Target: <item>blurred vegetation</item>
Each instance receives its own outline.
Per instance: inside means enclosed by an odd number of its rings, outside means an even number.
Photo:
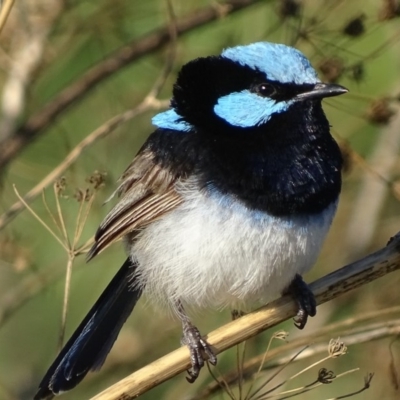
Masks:
[[[213,0],[190,1],[170,0],[177,23],[189,15],[195,18],[205,9],[217,10],[218,17],[178,36],[175,43],[168,41],[112,72],[44,125],[33,140],[28,140],[1,168],[0,214],[5,213],[17,199],[13,184],[22,196],[57,167],[79,142],[111,118],[137,106],[149,92],[170,58],[171,46],[176,50],[172,70],[157,99],[168,100],[177,71],[182,64],[196,57],[217,54],[225,47],[264,40],[286,43],[297,47],[309,57],[323,80],[336,81],[350,89],[350,94],[323,102],[334,134],[346,156],[343,191],[337,216],[318,262],[306,279],[313,280],[384,245],[400,228],[400,164],[398,155],[400,143],[400,4],[394,0],[297,0],[246,1],[251,4],[232,14],[230,6]],[[26,121],[38,114],[64,90],[80,80],[93,66],[100,65],[125,45],[139,46],[147,35],[162,27],[174,31],[174,20],[168,12],[168,2],[161,0],[118,0],[78,1],[22,0],[15,4],[0,37],[0,80],[1,94],[0,147],[4,156]],[[114,246],[87,265],[83,254],[72,259],[48,231],[26,210],[0,228],[0,399],[31,399],[44,372],[57,353],[68,259],[74,262],[70,285],[66,337],[70,335],[124,260],[123,246]],[[62,187],[54,191],[52,183],[44,190],[30,205],[40,218],[62,237],[46,208],[57,218],[57,198],[68,235],[72,243],[80,207],[90,206],[78,247],[85,245],[110,207],[102,204],[114,190],[118,178],[152,130],[150,121],[156,110],[150,109],[125,122],[84,150],[78,159],[63,173]],[[87,376],[76,389],[65,395],[64,399],[86,399],[140,367],[176,348],[180,338],[180,325],[168,316],[156,313],[142,300],[128,321],[101,371]],[[282,387],[277,392],[306,385],[315,380],[320,366],[335,371],[336,375],[355,368],[361,369],[330,384],[296,397],[300,399],[329,399],[362,389],[364,376],[371,372],[376,373],[369,389],[358,396],[364,399],[396,399],[400,397],[400,344],[393,336],[351,345],[346,356],[329,360]],[[246,345],[245,360],[264,352],[273,333],[279,329],[290,331],[289,341],[316,332],[327,324],[400,304],[400,276],[395,273],[322,306],[303,332],[298,332],[290,321],[249,341]],[[194,395],[214,379],[205,369],[195,385],[189,385],[181,375],[143,395],[143,399],[184,399]],[[227,322],[231,316],[227,310],[221,313],[212,311],[197,319],[200,330],[205,333]],[[272,387],[326,356],[316,355],[291,364],[277,375]],[[218,371],[222,374],[236,370],[237,353],[234,349],[219,356]],[[105,182],[97,188],[89,181],[95,170],[105,174]],[[382,317],[381,323],[397,316],[398,312]],[[245,397],[232,385],[236,400]],[[88,189],[91,202],[82,200]],[[274,340],[272,347],[283,345]]]

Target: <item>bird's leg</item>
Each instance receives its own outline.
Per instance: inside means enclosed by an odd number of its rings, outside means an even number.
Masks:
[[[288,294],[292,296],[296,302],[298,306],[298,311],[296,316],[294,319],[296,328],[303,329],[307,322],[308,316],[312,317],[316,315],[316,303],[314,295],[306,283],[305,283],[300,275],[296,274],[295,278],[292,281],[288,287],[283,294]]]
[[[177,303],[178,315],[182,322],[183,336],[181,342],[182,344],[187,346],[190,352],[191,368],[186,372],[190,375],[186,378],[188,382],[192,383],[196,380],[205,361],[208,360],[212,365],[216,365],[217,361],[216,355],[206,340],[202,338],[198,329],[191,322],[184,310],[182,303],[179,300]]]

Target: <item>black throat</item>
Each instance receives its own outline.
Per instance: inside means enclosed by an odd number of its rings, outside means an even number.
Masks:
[[[196,174],[201,190],[215,190],[224,195],[231,195],[251,209],[262,210],[276,216],[307,215],[319,213],[332,203],[337,200],[341,187],[341,177],[342,157],[338,146],[329,133],[329,124],[323,112],[320,101],[292,105],[287,112],[274,115],[265,125],[253,128],[235,128],[223,122],[219,124],[206,124],[201,128],[188,132],[159,129],[149,139],[148,144],[156,156],[156,160],[176,175],[185,177]]]

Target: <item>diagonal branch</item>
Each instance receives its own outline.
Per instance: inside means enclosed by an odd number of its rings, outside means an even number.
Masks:
[[[333,299],[349,291],[360,287],[376,279],[396,270],[400,269],[400,231],[385,247],[366,257],[329,274],[312,283],[310,286],[315,295],[317,304],[321,304]],[[246,340],[294,316],[297,312],[295,304],[290,297],[285,296],[212,332],[208,335],[207,339],[217,354]],[[137,371],[95,396],[90,400],[111,400],[121,399],[128,400],[134,398],[189,368],[190,364],[189,352],[186,347],[182,347]]]
[[[0,16],[0,34],[8,18],[10,12],[14,4],[15,0],[5,0],[2,5],[1,3]]]
[[[135,40],[105,57],[105,59],[91,68],[72,84],[63,90],[40,110],[29,118],[23,125],[19,127],[13,135],[0,142],[0,171],[4,168],[16,155],[47,128],[70,106],[83,98],[92,89],[98,84],[141,57],[159,49],[170,40],[170,27],[168,23],[166,27],[160,28],[138,40]],[[176,35],[180,36],[228,14],[232,14],[245,8],[260,2],[262,0],[228,0],[217,7],[213,6],[196,11],[176,23]]]
[[[111,118],[96,129],[86,137],[77,145],[70,152],[61,163],[57,166],[33,188],[25,195],[23,199],[26,203],[30,203],[40,195],[44,189],[50,185],[64,173],[77,159],[81,155],[83,151],[97,141],[103,138],[115,130],[119,126],[124,123],[142,113],[151,109],[156,110],[167,107],[168,102],[163,102],[152,98],[146,97],[143,102],[133,109],[128,110]],[[25,206],[21,200],[17,200],[6,212],[0,216],[0,231],[6,227],[17,215],[25,209]]]

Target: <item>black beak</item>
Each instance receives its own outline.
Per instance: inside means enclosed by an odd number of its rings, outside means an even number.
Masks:
[[[303,101],[301,100],[321,99],[327,97],[331,97],[343,94],[348,92],[348,89],[342,86],[337,84],[327,83],[317,83],[311,90],[301,93],[297,94],[295,98],[297,100]]]

